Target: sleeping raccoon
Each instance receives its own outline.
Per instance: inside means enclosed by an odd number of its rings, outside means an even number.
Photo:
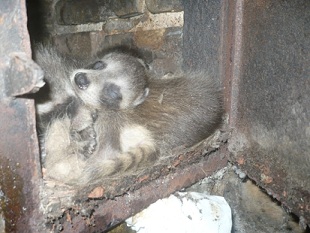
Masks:
[[[97,145],[94,151],[88,158],[77,156],[71,156],[67,154],[68,150],[64,149],[61,153],[49,153],[47,157],[54,161],[46,164],[46,169],[54,172],[49,172],[50,177],[64,181],[75,186],[84,187],[88,185],[97,185],[104,179],[108,177],[121,177],[129,174],[133,174],[153,162],[160,162],[171,155],[171,149],[181,145],[189,147],[209,136],[221,122],[222,104],[220,92],[215,80],[203,74],[185,74],[181,76],[164,79],[153,78],[149,76],[146,68],[141,60],[127,54],[113,52],[106,55],[88,67],[73,71],[70,77],[72,87],[76,95],[81,101],[83,106],[89,110],[89,114],[96,112],[96,118],[93,122],[93,128],[97,136]],[[65,138],[69,136],[70,120],[66,119],[66,122],[62,120],[58,126],[52,125],[47,138],[46,146],[48,151],[55,149],[52,132],[57,132],[57,127],[64,132]],[[66,145],[70,147],[70,141]]]
[[[93,90],[85,95],[86,100],[80,98],[80,104],[76,111],[80,114],[77,114],[80,124],[89,125],[88,129],[92,129],[97,136],[96,140],[101,142],[99,146],[103,152],[105,160],[121,152],[119,137],[119,129],[123,127],[127,120],[124,113],[131,110],[143,102],[148,95],[147,80],[139,76],[146,77],[146,71],[143,61],[130,56],[126,56],[136,65],[136,69],[131,69],[132,73],[117,73],[118,71],[123,72],[123,67],[116,61],[111,63],[107,73],[106,84],[101,90],[95,88],[102,88],[93,84],[89,86],[87,78],[82,71],[97,73],[104,69],[105,63],[99,61],[89,65],[84,69],[74,71],[74,80],[72,79],[72,86],[76,91],[86,89]],[[80,184],[80,179],[76,180],[79,175],[83,176],[85,164],[89,164],[85,160],[88,156],[77,153],[76,148],[81,148],[81,140],[71,140],[73,132],[72,124],[74,125],[75,118],[71,119],[67,115],[66,117],[54,118],[45,135],[46,140],[45,145],[47,156],[45,160],[46,175],[52,178],[60,180],[64,180],[68,183],[76,182]],[[101,119],[101,124],[93,127],[94,120],[100,115]],[[97,96],[92,96],[92,93],[100,93],[100,99],[98,103],[92,101]],[[93,121],[87,120],[87,116],[93,116],[95,112],[96,117],[92,117]],[[108,60],[110,55],[104,56]],[[86,118],[79,117],[84,115]],[[90,162],[94,160],[90,158]],[[84,133],[79,132],[79,135]]]

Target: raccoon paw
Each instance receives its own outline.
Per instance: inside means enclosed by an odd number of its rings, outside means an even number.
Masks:
[[[91,126],[89,126],[84,129],[80,131],[78,131],[72,130],[70,135],[71,135],[72,142],[74,143],[77,150],[80,154],[84,155],[85,158],[89,158],[93,153],[96,149],[97,145],[97,138],[96,140],[97,135],[93,127],[93,125]]]
[[[87,158],[91,156],[96,149],[97,143],[96,139],[94,139],[89,141],[88,140],[87,146],[86,144],[83,148],[83,152],[84,156],[88,157]]]

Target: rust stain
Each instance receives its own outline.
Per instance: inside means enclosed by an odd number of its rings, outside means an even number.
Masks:
[[[39,230],[44,225],[40,225],[40,221],[43,220],[39,207],[39,189],[41,173],[39,168],[39,156],[36,144],[37,140],[34,128],[34,108],[33,101],[25,99],[8,100],[4,105],[5,100],[0,102],[0,131],[4,132],[0,138],[0,188],[3,193],[1,204],[1,208],[5,217],[6,224],[7,232],[14,232],[14,228],[18,232],[31,232],[35,229]]]
[[[237,163],[240,165],[244,165],[245,163],[245,158],[244,157],[240,157],[237,159]]]
[[[22,179],[19,175],[14,172],[16,169],[17,163],[14,167],[7,158],[6,160],[1,154],[0,157],[0,210],[3,214],[5,223],[5,232],[14,232],[17,230],[16,226],[17,222],[23,213],[23,207],[25,203],[23,196],[23,184]]]
[[[179,166],[180,162],[180,160],[176,160],[172,165],[174,167],[175,167]]]
[[[103,197],[105,192],[104,188],[100,187],[96,187],[88,196],[88,198],[98,198]]]
[[[141,182],[145,181],[149,179],[149,176],[147,175],[143,175],[145,176],[139,177],[138,182],[139,183],[143,183]]]

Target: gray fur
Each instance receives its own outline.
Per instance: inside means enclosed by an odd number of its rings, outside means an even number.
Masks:
[[[222,98],[218,86],[214,80],[206,74],[185,74],[177,77],[161,78],[151,78],[141,60],[126,54],[112,52],[104,56],[95,63],[73,71],[70,76],[71,86],[81,103],[77,109],[84,114],[78,114],[80,123],[87,125],[89,130],[95,133],[96,145],[89,156],[81,156],[75,148],[81,147],[81,143],[66,139],[70,138],[73,120],[68,117],[54,120],[46,132],[47,162],[45,166],[49,177],[63,181],[79,188],[98,185],[105,179],[111,177],[121,178],[126,175],[134,174],[152,163],[164,162],[166,158],[172,155],[172,149],[178,146],[190,147],[212,134],[221,121],[222,109]],[[57,142],[62,138],[64,143],[56,150]],[[86,120],[96,111],[96,119]]]
[[[86,165],[86,172],[82,179],[87,183],[100,183],[100,180],[107,176],[118,172],[133,173],[136,169],[141,168],[157,161],[164,161],[164,158],[171,156],[172,149],[178,146],[184,146],[189,147],[210,136],[219,125],[221,121],[221,114],[222,114],[220,94],[217,87],[212,80],[200,74],[192,75],[188,76],[177,77],[165,80],[161,79],[149,79],[149,86],[150,92],[145,101],[134,109],[130,109],[118,113],[118,117],[113,125],[118,124],[120,118],[123,125],[118,126],[118,131],[122,131],[127,125],[137,125],[142,126],[151,134],[151,139],[144,139],[142,134],[140,141],[143,143],[137,143],[137,147],[127,150],[115,155],[116,160],[103,158],[105,152],[104,148],[98,148],[102,150],[97,155],[90,159],[96,161],[91,163],[97,165]],[[100,132],[104,132],[103,126],[106,121],[104,112],[95,123],[95,128],[99,127]],[[100,144],[102,140],[98,139]],[[116,173],[116,176],[120,175]]]

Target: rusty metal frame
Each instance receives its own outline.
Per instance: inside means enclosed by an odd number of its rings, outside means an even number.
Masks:
[[[90,200],[87,204],[93,207],[98,206],[92,210],[95,211],[89,215],[78,214],[76,210],[81,210],[80,207],[70,209],[65,212],[62,218],[52,222],[51,226],[55,229],[59,228],[64,232],[103,232],[107,230],[144,209],[159,199],[164,198],[177,191],[186,188],[227,165],[227,161],[226,157],[222,157],[223,151],[220,150],[215,152],[213,148],[207,153],[199,163],[188,165],[185,163],[195,158],[201,157],[205,152],[205,145],[177,157],[178,165],[172,170],[176,171],[169,171],[171,168],[166,167],[167,171],[157,178],[144,184],[139,188],[133,190],[114,198],[113,200]],[[183,160],[186,156],[190,159]],[[138,184],[139,186],[139,181],[134,185],[131,188]]]
[[[31,92],[36,91],[43,76],[41,69],[32,61],[31,56],[30,42],[26,24],[27,21],[25,0],[2,1],[0,8],[1,18],[0,22],[1,38],[2,43],[1,47],[0,70],[1,81],[0,94],[0,197],[0,218],[4,232],[42,232],[44,224],[42,214],[40,210],[40,200],[39,195],[42,179],[37,138],[35,126],[35,116],[34,101],[30,99],[21,97],[21,95]]]
[[[284,35],[300,35],[301,39],[309,26],[306,22],[309,17],[310,4],[306,1],[295,2],[290,7],[279,1],[272,1],[250,2],[242,0],[234,0],[227,5],[230,9],[226,21],[229,28],[224,45],[226,52],[224,66],[226,94],[226,108],[229,115],[229,126],[232,130],[232,137],[228,144],[228,148],[230,160],[238,165],[253,180],[270,195],[281,203],[287,211],[293,213],[299,217],[300,225],[305,228],[310,225],[310,192],[309,169],[310,163],[309,148],[298,152],[298,159],[304,161],[299,168],[303,170],[304,177],[296,176],[294,171],[282,169],[281,161],[290,164],[290,157],[297,156],[286,152],[278,152],[277,146],[269,147],[269,151],[264,148],[264,142],[257,143],[252,129],[260,130],[259,126],[254,129],[254,124],[260,111],[247,108],[260,102],[258,98],[251,98],[258,102],[250,102],[249,84],[245,87],[245,83],[253,82],[252,89],[260,88],[272,99],[282,93],[280,88],[266,89],[268,80],[261,81],[260,79],[252,80],[250,74],[274,79],[275,86],[286,86],[290,85],[287,81],[283,84],[278,80],[284,77],[286,73],[298,66],[301,71],[291,76],[294,81],[305,85],[296,85],[280,97],[284,97],[275,108],[268,112],[269,119],[265,119],[266,124],[262,123],[261,127],[267,127],[274,132],[272,139],[285,145],[281,137],[277,135],[277,128],[268,125],[268,120],[286,117],[279,117],[282,113],[280,108],[281,104],[290,107],[290,101],[302,102],[299,107],[304,109],[302,114],[309,117],[309,112],[306,111],[307,87],[309,94],[310,89],[309,74],[309,44],[295,36],[297,50],[289,50],[285,47],[279,48],[277,40],[288,46],[294,42],[288,40]],[[292,136],[287,125],[282,126],[288,129],[288,133],[280,136],[292,137],[290,143],[304,149],[308,145],[309,135],[302,136],[303,128],[295,129],[296,133]],[[283,58],[280,62],[271,64],[265,61],[273,61],[273,53],[279,53]],[[306,128],[308,123],[296,115],[295,119],[288,119],[287,123],[297,121]],[[302,91],[298,99],[288,99],[290,93]],[[264,66],[264,70],[278,74],[262,75],[257,67]],[[297,18],[303,18],[299,31],[293,26]],[[279,32],[272,30],[280,20],[283,24],[278,24]],[[289,56],[301,56],[294,60],[294,64],[290,61]],[[268,134],[268,130],[262,130],[260,134]],[[265,43],[274,43],[269,48]],[[307,48],[303,53],[298,49]],[[287,160],[278,157],[288,156]],[[261,58],[261,54],[265,54],[265,59]],[[286,12],[280,9],[290,9]],[[251,31],[252,27],[257,30]],[[303,26],[305,31],[302,31]]]

